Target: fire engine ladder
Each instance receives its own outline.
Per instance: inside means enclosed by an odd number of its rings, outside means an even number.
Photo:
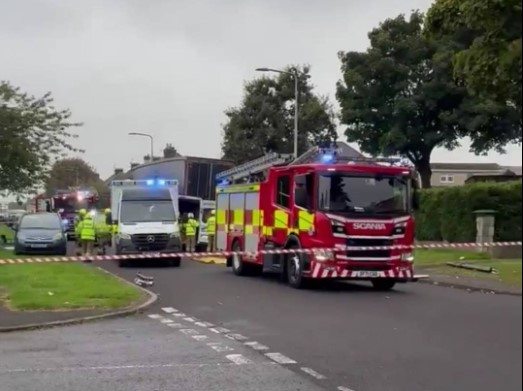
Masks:
[[[279,154],[274,152],[245,163],[228,170],[222,172],[216,175],[216,179],[220,181],[225,180],[229,181],[232,183],[241,179],[248,178],[254,175],[259,174],[272,167],[289,163],[292,159],[292,155],[288,154]]]

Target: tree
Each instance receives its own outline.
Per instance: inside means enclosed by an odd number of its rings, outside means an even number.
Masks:
[[[261,156],[267,152],[292,153],[294,146],[294,78],[288,74],[280,74],[276,77],[262,77],[249,82],[245,86],[244,96],[240,106],[229,109],[225,112],[229,120],[223,127],[223,137],[222,148],[224,158],[239,164]],[[334,115],[327,98],[319,96],[313,93],[313,86],[309,84],[309,68],[305,67],[298,70],[299,90],[299,136],[298,147],[299,153],[303,152],[311,146],[321,142],[332,141],[337,138],[334,122]],[[288,72],[293,68],[287,68]]]
[[[92,186],[100,180],[98,173],[87,163],[82,158],[68,158],[59,160],[54,163],[48,175],[45,185],[46,193],[50,196],[54,194],[57,190],[61,190],[78,187]]]
[[[426,34],[437,39],[445,39],[454,43],[453,62],[454,75],[458,83],[463,83],[468,89],[470,93],[481,99],[490,110],[505,118],[503,126],[485,135],[478,133],[473,135],[474,149],[481,152],[486,148],[495,147],[502,149],[504,143],[512,141],[521,142],[522,138],[521,126],[522,80],[522,6],[520,0],[437,0],[430,9],[427,15]],[[496,134],[501,143],[489,142],[492,134]]]
[[[50,165],[54,159],[65,155],[66,151],[78,151],[70,144],[69,139],[76,137],[70,129],[81,124],[70,122],[70,110],[60,110],[54,107],[51,93],[46,93],[42,98],[36,98],[20,91],[7,82],[1,81],[0,86],[0,191],[8,193],[19,193],[34,192],[43,184]]]
[[[163,152],[163,157],[166,158],[172,158],[180,156],[176,149],[172,144],[168,143],[164,149]]]
[[[496,140],[495,130],[503,126],[504,120],[496,110],[469,94],[464,86],[455,83],[452,73],[452,51],[447,41],[436,40],[424,34],[422,27],[424,20],[422,13],[414,12],[407,21],[403,15],[387,20],[369,33],[370,47],[365,53],[356,52],[340,53],[342,65],[343,81],[338,82],[337,97],[342,108],[342,122],[348,126],[345,133],[349,142],[357,142],[363,151],[374,155],[383,154],[387,155],[398,154],[407,158],[414,164],[420,175],[423,187],[430,187],[431,172],[430,163],[432,151],[437,147],[444,147],[451,150],[458,146],[461,138],[468,135],[490,135],[486,142],[499,145],[503,140]]]

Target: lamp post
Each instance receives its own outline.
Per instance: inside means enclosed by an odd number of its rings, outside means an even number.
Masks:
[[[256,71],[263,72],[271,72],[290,75],[293,77],[295,84],[295,101],[294,124],[294,158],[297,159],[298,157],[298,125],[299,107],[298,109],[299,103],[299,83],[298,85],[299,79],[298,71],[295,67],[292,72],[275,69],[269,68],[257,68]]]
[[[151,148],[150,156],[150,160],[151,164],[153,162],[154,152],[154,141],[153,136],[152,136],[149,134],[137,132],[129,132],[131,133],[127,133],[131,136],[137,136],[148,137],[150,140],[150,150]]]

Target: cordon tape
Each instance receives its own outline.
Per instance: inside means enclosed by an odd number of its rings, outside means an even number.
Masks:
[[[254,257],[258,255],[297,254],[314,254],[327,251],[334,252],[366,251],[381,250],[405,250],[428,249],[449,249],[472,248],[510,247],[523,246],[521,241],[514,242],[500,242],[478,243],[474,242],[464,243],[444,243],[382,246],[352,246],[338,245],[334,248],[286,249],[265,249],[254,252],[242,251],[194,252],[160,253],[146,253],[119,255],[66,256],[52,256],[30,257],[7,259],[0,259],[0,265],[5,265],[29,263],[72,262],[99,261],[128,260],[153,259],[169,259],[177,257],[187,259],[196,259],[206,257],[226,257],[237,256]]]

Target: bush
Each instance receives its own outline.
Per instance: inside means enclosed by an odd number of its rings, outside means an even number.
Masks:
[[[457,187],[422,190],[420,196],[420,208],[417,214],[417,240],[434,241],[445,240],[451,242],[466,242],[475,241],[476,233],[476,227],[474,211],[482,209],[492,209],[496,211],[495,240],[500,241],[522,240],[522,182],[497,183],[493,182],[478,183]]]

